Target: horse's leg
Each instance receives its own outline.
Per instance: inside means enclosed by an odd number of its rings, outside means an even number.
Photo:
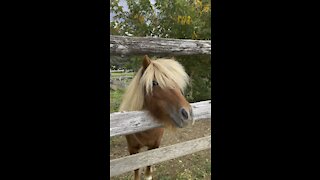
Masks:
[[[154,149],[159,148],[163,134],[163,132],[164,132],[162,128],[159,128],[158,130],[157,128],[156,135],[157,138],[154,144],[152,146],[148,146],[148,150],[150,150]],[[152,180],[152,170],[151,166],[147,166],[146,168],[145,175],[145,180]]]
[[[132,135],[127,135],[126,138],[128,146],[128,150],[131,156],[133,154],[139,153],[140,147],[141,149],[141,143],[140,145],[139,141],[134,134],[130,134]],[[134,180],[140,180],[140,178],[139,169],[135,169],[137,170],[134,170]]]
[[[147,166],[146,168],[145,175],[145,180],[152,180],[152,170],[151,166]],[[149,148],[147,149],[149,150],[154,149],[160,147],[158,146],[159,147]]]
[[[129,150],[130,155],[134,154],[139,153],[139,148],[134,148],[130,147]],[[135,169],[137,170],[134,170],[134,180],[140,180],[140,178],[139,169]]]

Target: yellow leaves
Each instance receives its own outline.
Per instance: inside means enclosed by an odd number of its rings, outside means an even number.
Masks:
[[[144,22],[144,17],[142,16],[139,17],[139,22],[142,23]]]
[[[177,22],[180,23],[182,19],[182,16],[178,16]]]
[[[202,0],[195,0],[195,4],[197,8],[200,7],[202,7]]]
[[[189,15],[187,18],[187,22],[185,23],[190,24],[191,22],[191,17]]]
[[[145,22],[143,21],[145,21],[143,16],[141,15],[135,14],[133,18],[135,19],[139,19],[138,20],[141,24]]]
[[[119,32],[120,28],[120,26],[119,28],[118,26],[113,29],[117,32]]]
[[[206,4],[203,9],[202,11],[208,13],[210,10],[210,5],[208,4]]]
[[[191,24],[191,17],[189,16],[178,16],[177,21],[179,23],[183,25],[188,24],[188,25]]]
[[[202,2],[202,0],[195,0],[195,7],[199,10],[199,14],[202,15],[203,11],[204,13],[208,13],[209,12],[211,8],[209,3],[203,5]]]
[[[197,39],[198,37],[198,36],[195,31],[192,33],[192,39]]]

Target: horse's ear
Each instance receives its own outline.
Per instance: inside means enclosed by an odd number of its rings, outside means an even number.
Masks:
[[[145,55],[143,59],[143,68],[146,69],[149,65],[151,62],[150,58],[146,55]]]

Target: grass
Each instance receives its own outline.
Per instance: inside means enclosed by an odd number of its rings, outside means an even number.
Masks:
[[[197,152],[197,153],[185,156],[175,159],[166,162],[160,163],[156,165],[157,171],[154,172],[154,176],[161,180],[171,179],[182,180],[197,180],[210,179],[211,177],[211,169],[210,150],[206,150],[206,151]],[[166,174],[163,173],[166,172]]]
[[[210,161],[211,154],[210,150],[201,151],[193,154],[174,159],[157,164],[152,167],[154,169],[153,174],[153,178],[159,180],[207,180],[211,179],[211,159]],[[110,179],[115,180],[128,180],[133,178],[133,171],[131,171],[126,173],[119,176],[113,177]],[[145,168],[140,169],[142,178],[145,170]]]
[[[114,112],[118,112],[122,97],[124,93],[124,90],[119,89],[117,90],[110,90],[110,113]]]
[[[110,88],[110,113],[114,112],[118,112],[119,111],[119,107],[122,100],[122,97],[124,93],[124,91],[123,89],[111,90]],[[119,72],[112,72],[112,76],[114,77],[127,76],[132,76],[135,74],[132,72],[127,73]],[[125,80],[122,82],[126,83],[129,83],[130,80]]]

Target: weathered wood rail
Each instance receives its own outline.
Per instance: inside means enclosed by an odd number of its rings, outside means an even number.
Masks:
[[[211,136],[201,138],[197,139],[188,141],[181,143],[165,147],[147,151],[145,152],[132,155],[110,161],[110,177],[119,175],[123,173],[135,170],[135,169],[144,167],[162,162],[186,155],[194,153],[203,150],[211,148]]]
[[[124,72],[126,71],[123,69],[121,70],[110,70],[111,73],[115,73]]]
[[[132,79],[134,77],[132,76],[117,76],[113,77],[110,77],[110,88],[114,90],[121,89],[125,89],[127,87],[128,83],[128,79]]]
[[[120,81],[126,79],[131,79],[134,77],[132,76],[113,76],[109,78],[114,79],[116,79]]]
[[[119,135],[123,135],[130,134],[143,131],[154,128],[161,127],[162,125],[156,121],[152,120],[152,119],[146,112],[138,111],[134,111],[130,112],[121,112],[111,113],[110,116],[110,137],[116,136]],[[211,118],[211,100],[207,100],[209,101],[204,101],[191,104],[192,108],[193,108],[194,120],[198,120]]]
[[[177,39],[161,38],[139,37],[115,36],[111,35],[110,38],[110,50],[111,54],[118,55],[150,54],[173,55],[189,55],[202,54],[206,54],[211,55],[211,40],[193,40]]]

